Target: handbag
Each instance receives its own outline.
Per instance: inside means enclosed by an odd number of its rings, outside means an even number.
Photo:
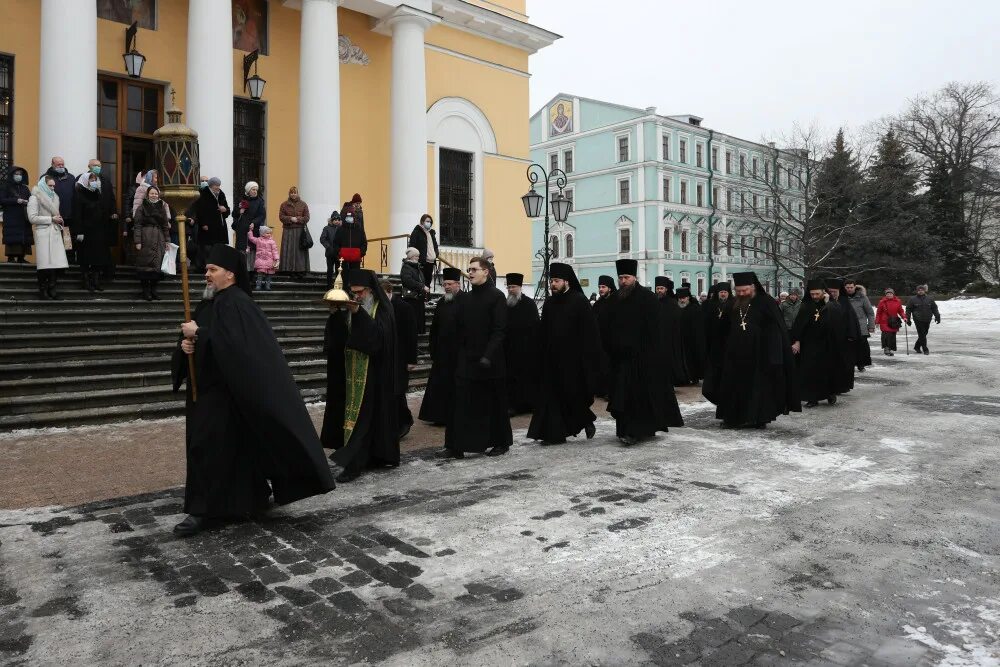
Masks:
[[[67,226],[61,226],[61,231],[62,239],[64,250],[72,250],[73,246],[73,241],[71,233]]]
[[[348,248],[340,248],[340,258],[346,262],[356,263],[361,261],[361,249],[359,248],[348,247]]]
[[[314,243],[313,239],[307,227],[302,227],[302,233],[300,239],[299,245],[301,250],[307,250],[313,247]]]
[[[898,329],[902,327],[902,322],[901,318],[897,315],[892,315],[888,320],[888,324],[889,328],[894,329]]]

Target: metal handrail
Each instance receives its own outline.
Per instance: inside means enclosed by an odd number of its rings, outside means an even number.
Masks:
[[[373,242],[378,241],[380,245],[380,273],[385,273],[388,268],[388,252],[389,244],[386,242],[393,240],[403,238],[409,238],[410,234],[402,234],[390,236],[367,239],[369,244]]]
[[[446,265],[451,268],[458,270],[462,276],[462,289],[464,290],[468,288],[471,283],[471,277],[463,270],[442,257],[438,256],[435,261]],[[441,268],[436,268],[432,282],[436,284],[441,285],[443,290],[443,282]]]

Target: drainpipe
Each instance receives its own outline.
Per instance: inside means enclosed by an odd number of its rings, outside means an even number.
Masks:
[[[710,291],[712,285],[714,280],[713,276],[714,268],[714,228],[715,216],[717,208],[717,202],[715,201],[713,184],[714,172],[712,161],[712,144],[715,130],[709,129],[709,135],[707,145],[707,163],[709,172],[708,183],[708,199],[711,210],[709,217],[708,230],[708,240],[709,256],[707,282],[707,287],[706,291]]]

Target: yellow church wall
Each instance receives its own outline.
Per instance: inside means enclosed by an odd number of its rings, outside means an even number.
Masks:
[[[425,43],[461,53],[489,62],[505,66],[524,72],[528,72],[528,53],[521,49],[484,38],[449,26],[445,24],[438,24],[427,30],[425,34]]]
[[[520,198],[527,190],[528,185],[525,176],[526,162],[487,155],[484,161],[485,196],[484,201],[485,231],[484,246],[494,251],[496,265],[501,273],[516,272],[524,274],[527,282],[531,275],[531,226],[525,216],[523,205]]]
[[[520,20],[525,21],[526,0],[465,0],[470,4]]]
[[[14,163],[27,169],[33,186],[40,176],[38,153],[39,116],[38,112],[40,52],[38,36],[40,32],[40,14],[37,10],[37,0],[3,0],[3,18],[0,22],[0,52],[14,55],[14,128],[13,139]],[[72,101],[68,101],[66,112],[72,113]],[[23,100],[35,100],[26,105]],[[45,169],[49,166],[46,160]]]

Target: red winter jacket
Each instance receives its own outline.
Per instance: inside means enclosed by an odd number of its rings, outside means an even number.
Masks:
[[[882,332],[890,333],[894,333],[898,332],[899,328],[893,328],[889,326],[889,321],[892,316],[898,316],[902,322],[906,320],[905,311],[902,302],[895,296],[884,297],[878,302],[876,317],[876,322],[879,326]]]

